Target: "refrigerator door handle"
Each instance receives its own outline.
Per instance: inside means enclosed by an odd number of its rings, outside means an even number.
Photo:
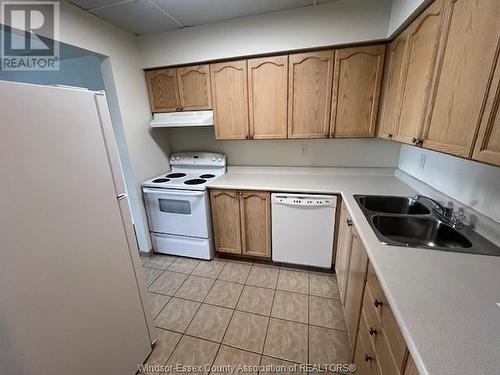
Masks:
[[[119,194],[117,197],[118,200],[121,200],[126,198],[127,196],[127,194]]]

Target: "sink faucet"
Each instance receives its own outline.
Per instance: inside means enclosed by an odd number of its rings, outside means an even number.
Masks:
[[[427,196],[417,194],[414,196],[414,200],[425,199],[432,203],[434,207],[435,212],[436,211],[444,217],[447,221],[451,221],[451,220],[453,216],[453,208],[447,207],[444,206],[444,205],[437,201]]]

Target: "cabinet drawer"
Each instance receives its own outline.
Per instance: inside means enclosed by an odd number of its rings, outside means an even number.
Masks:
[[[373,304],[373,298],[368,286],[365,289],[363,301],[363,308],[365,312],[367,323],[367,329],[366,333],[375,349],[376,354],[381,370],[384,375],[401,375],[400,366],[397,364],[392,352],[387,336],[381,322],[378,317],[375,306]]]
[[[369,304],[374,307],[375,312],[381,324],[399,370],[402,371],[406,356],[407,351],[406,344],[386,298],[381,288],[371,264],[370,264],[368,269],[367,280],[367,287],[369,288],[371,300]]]
[[[384,375],[381,370],[379,364],[375,350],[371,342],[368,330],[368,326],[365,309],[361,309],[359,328],[357,339],[354,360],[357,367],[357,371],[356,374],[361,375]]]

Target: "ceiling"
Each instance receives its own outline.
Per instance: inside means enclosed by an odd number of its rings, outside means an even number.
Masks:
[[[182,28],[255,15],[270,13],[283,10],[310,6],[335,0],[120,0],[69,0],[70,2],[99,17],[125,30],[137,35],[164,32]]]

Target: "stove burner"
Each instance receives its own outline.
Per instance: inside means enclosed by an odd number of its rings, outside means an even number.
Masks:
[[[154,183],[162,183],[170,181],[170,179],[166,178],[158,178],[152,181]]]
[[[205,179],[197,178],[195,179],[191,179],[184,182],[184,184],[189,185],[197,185],[205,183],[206,181]]]
[[[199,178],[204,179],[212,178],[216,176],[213,174],[203,174],[199,176]]]
[[[180,178],[186,176],[186,174],[184,173],[169,173],[171,174],[167,174],[166,177],[171,178]]]

